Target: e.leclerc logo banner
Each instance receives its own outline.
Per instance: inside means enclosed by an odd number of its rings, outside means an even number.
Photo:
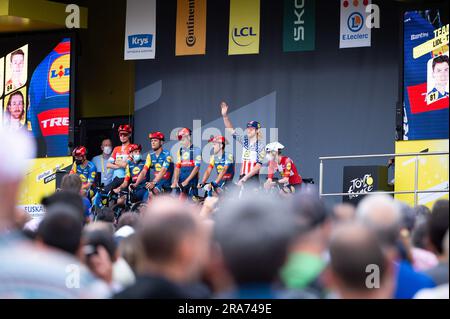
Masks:
[[[341,0],[340,13],[340,48],[365,47],[371,47],[371,30],[366,22],[368,15],[365,10],[367,6],[371,4],[371,0]]]

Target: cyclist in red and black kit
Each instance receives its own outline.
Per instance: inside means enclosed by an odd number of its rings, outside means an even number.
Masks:
[[[296,166],[291,158],[282,155],[281,152],[284,148],[284,146],[278,142],[274,142],[266,145],[266,149],[268,164],[268,178],[264,186],[267,190],[273,187],[278,183],[284,187],[293,188],[293,191],[298,191],[302,183],[302,178],[299,174]],[[276,172],[279,172],[282,178],[275,182],[273,180]]]

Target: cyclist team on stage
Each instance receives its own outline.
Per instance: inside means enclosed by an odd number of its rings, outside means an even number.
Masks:
[[[163,149],[165,138],[164,134],[160,132],[153,132],[149,134],[152,151],[144,158],[142,154],[142,146],[131,142],[132,129],[130,125],[121,125],[118,129],[119,137],[122,145],[112,149],[111,145],[102,145],[103,153],[109,155],[105,166],[104,155],[100,155],[93,159],[96,164],[87,160],[87,149],[83,146],[78,146],[73,151],[74,162],[70,174],[78,174],[83,184],[82,189],[89,199],[93,197],[97,171],[109,176],[108,184],[104,183],[106,176],[102,176],[103,193],[112,193],[119,194],[125,190],[129,189],[133,202],[146,202],[151,196],[174,191],[192,198],[198,198],[198,189],[204,189],[206,193],[212,196],[231,186],[235,173],[235,163],[233,154],[225,152],[225,147],[228,142],[224,136],[213,136],[209,141],[213,147],[213,153],[210,158],[209,165],[200,181],[199,174],[202,160],[200,148],[193,146],[192,141],[192,131],[188,128],[179,129],[177,136],[181,146],[177,153],[177,160],[173,162],[170,151]],[[228,116],[228,104],[221,102],[221,111],[226,129],[231,130],[233,138],[243,146],[242,163],[239,179],[237,186],[251,185],[259,187],[259,173],[265,161],[268,167],[268,177],[263,187],[268,190],[278,185],[286,193],[294,192],[302,185],[302,180],[292,159],[280,153],[285,147],[277,142],[269,143],[264,147],[261,141],[261,126],[258,121],[248,121],[245,135],[237,134]],[[210,177],[213,170],[217,172],[217,177],[208,183]],[[275,180],[275,175],[278,171],[282,179]]]

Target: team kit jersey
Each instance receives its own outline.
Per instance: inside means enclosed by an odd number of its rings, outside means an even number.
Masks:
[[[77,165],[76,162],[73,163],[72,168],[70,172],[70,174],[77,174],[80,178],[83,184],[90,183],[94,183],[96,175],[96,168],[94,164],[92,162],[88,161],[86,165]]]
[[[128,161],[128,164],[125,170],[125,181],[128,182],[135,183],[138,177],[143,169],[145,165],[145,161],[140,160],[139,162],[132,161]],[[145,183],[145,179],[142,183],[141,184]]]
[[[223,171],[226,166],[227,170],[222,179],[222,181],[230,181],[234,178],[235,170],[235,165],[233,155],[230,153],[225,152],[221,156],[213,155],[211,157],[209,166],[214,169],[214,167],[218,175],[219,174]]]
[[[67,151],[69,127],[70,85],[70,39],[63,39],[53,50],[36,68],[31,78],[29,89],[29,105],[27,113],[27,128],[38,141],[43,153],[40,157],[66,156]]]
[[[170,152],[167,150],[162,150],[159,156],[154,152],[148,154],[145,163],[145,168],[150,171],[151,169],[152,181],[158,175],[162,168],[166,168],[166,172],[162,178],[159,182],[159,185],[169,186],[172,178],[174,167],[173,161]]]
[[[200,148],[191,145],[188,149],[183,147],[179,149],[176,167],[180,169],[180,174],[179,181],[180,183],[187,179],[195,167],[200,167],[202,161],[201,152]],[[194,186],[194,187],[198,184],[199,174],[198,174],[190,181],[189,186]]]
[[[254,143],[250,143],[249,139],[247,135],[241,136],[243,135],[233,134],[233,138],[237,141],[243,146],[242,157],[242,164],[240,174],[241,176],[246,175],[251,172],[254,167],[258,164],[262,165],[263,161],[265,157],[265,151],[263,143],[258,140]]]
[[[302,183],[302,179],[298,172],[298,171],[293,161],[289,157],[285,156],[281,156],[279,165],[274,161],[270,161],[268,165],[268,178],[273,179],[276,172],[279,172],[283,178],[289,178],[289,185],[297,185]]]
[[[128,162],[130,153],[129,150],[131,144],[127,145],[129,146],[118,146],[114,148],[110,158],[109,157],[109,162],[117,165],[124,162]],[[113,178],[124,178],[125,176],[125,168],[120,168],[114,170]]]

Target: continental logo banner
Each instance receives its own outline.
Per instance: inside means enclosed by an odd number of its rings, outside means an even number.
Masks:
[[[229,55],[252,54],[259,54],[260,34],[260,0],[230,0],[230,15],[229,38],[229,46],[228,53]]]
[[[206,52],[206,16],[207,0],[177,0],[177,12],[176,35],[176,56],[191,55],[204,55]]]

